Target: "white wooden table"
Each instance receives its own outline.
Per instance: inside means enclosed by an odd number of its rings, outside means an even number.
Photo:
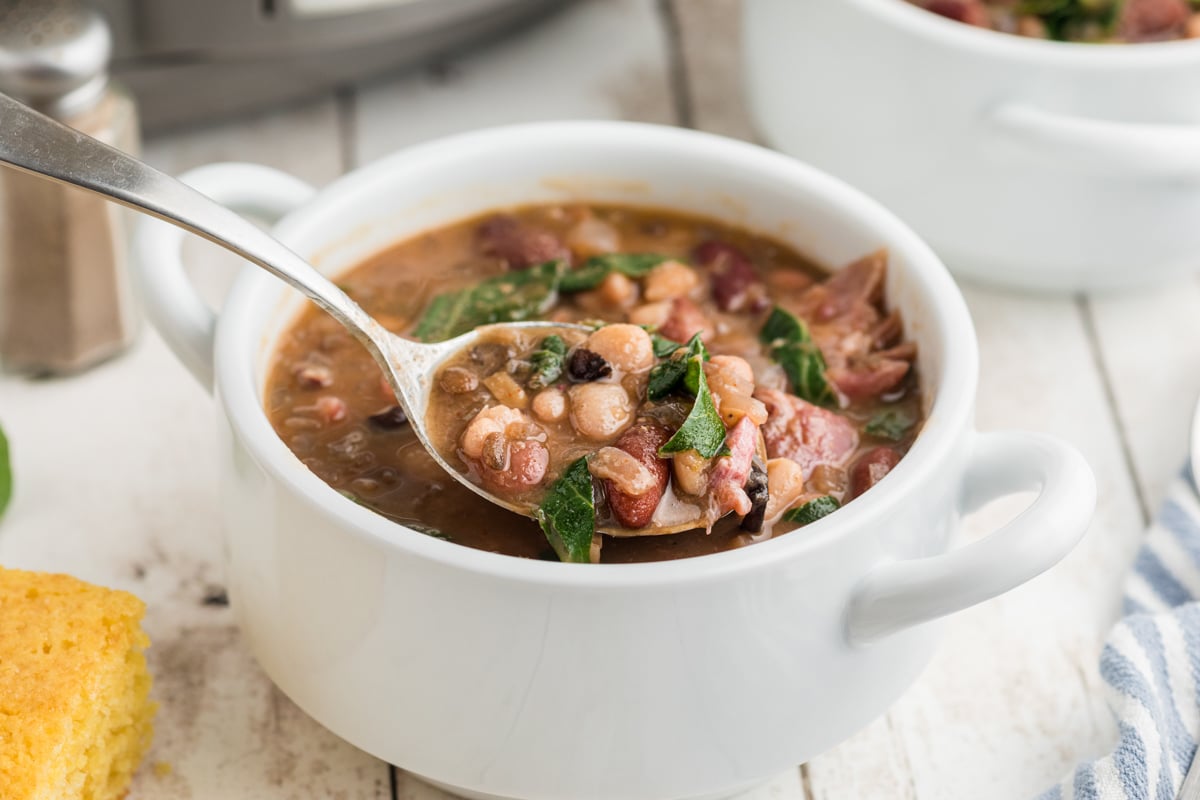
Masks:
[[[954,618],[942,649],[919,681],[887,714],[844,744],[750,794],[747,798],[879,798],[1005,800],[1031,796],[1063,775],[1077,760],[1102,753],[1116,733],[1101,697],[1096,663],[1102,639],[1117,613],[1121,581],[1148,518],[1183,460],[1190,404],[1200,389],[1200,284],[1195,278],[1121,297],[1038,298],[964,286],[983,348],[978,423],[981,428],[1023,427],[1055,433],[1080,447],[1100,480],[1100,504],[1088,538],[1062,565],[1014,592]],[[70,573],[135,592],[146,600],[159,714],[151,759],[171,769],[143,768],[131,797],[167,800],[262,798],[385,798],[427,800],[446,797],[333,737],[283,697],[257,667],[238,638],[222,587],[212,403],[149,329],[130,354],[78,378],[46,381],[0,380],[0,416],[13,444],[18,492],[0,531],[0,563]],[[318,185],[406,144],[473,127],[541,118],[604,117],[675,123],[754,139],[741,104],[737,0],[586,0],[502,44],[426,71],[375,82],[300,106],[154,140],[146,148],[150,161],[173,172],[216,160],[252,160],[280,167]],[[233,265],[224,254],[197,244],[193,272],[217,298]],[[988,530],[1014,511],[1012,502],[974,517],[971,531]]]

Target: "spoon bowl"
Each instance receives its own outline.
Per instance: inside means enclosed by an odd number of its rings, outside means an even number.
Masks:
[[[194,233],[250,261],[293,286],[342,324],[368,351],[384,373],[419,440],[438,465],[462,485],[492,503],[521,515],[535,516],[535,506],[515,503],[486,491],[447,461],[430,439],[426,420],[436,368],[451,356],[470,346],[484,332],[497,329],[570,328],[592,330],[586,326],[551,322],[527,321],[484,326],[439,343],[419,343],[389,332],[338,287],[305,260],[256,225],[190,187],[131,156],[57,122],[0,93],[0,163],[54,181],[81,188]],[[704,526],[703,519],[632,531],[617,527],[598,526],[598,530],[619,535],[655,535],[678,532]]]

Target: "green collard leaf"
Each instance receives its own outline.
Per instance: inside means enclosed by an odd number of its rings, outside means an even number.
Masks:
[[[820,496],[786,512],[783,516],[784,521],[796,523],[802,526],[809,524],[837,510],[840,506],[837,500],[830,496]]]
[[[800,318],[781,308],[775,306],[760,333],[760,340],[769,348],[772,359],[783,368],[795,395],[817,405],[830,406],[836,404],[836,396],[826,377],[826,364],[820,349],[812,340],[807,327]]]
[[[613,253],[590,257],[580,268],[566,272],[562,277],[559,287],[562,292],[578,292],[596,288],[610,273],[618,272],[634,279],[643,277],[659,264],[670,259],[663,255],[647,253]]]
[[[559,335],[551,335],[542,340],[538,349],[532,353],[530,360],[533,370],[528,385],[530,389],[539,390],[553,384],[562,374],[567,347],[564,340]]]
[[[429,305],[414,330],[415,337],[426,342],[442,341],[465,333],[481,325],[525,320],[547,311],[556,302],[558,281],[567,268],[562,261],[552,261],[524,270],[511,272],[489,278],[463,290],[437,295]]]
[[[674,434],[659,450],[660,456],[687,450],[695,450],[704,458],[712,458],[725,452],[726,429],[716,409],[702,369],[703,356],[699,352],[688,360],[688,373],[693,374],[692,364],[696,365],[694,372],[696,379],[695,401],[687,417],[680,428]]]
[[[586,458],[581,458],[571,464],[559,479],[553,484],[536,512],[536,518],[547,539],[562,562],[590,563],[591,546],[595,530],[595,510],[592,477],[588,469]]]
[[[912,428],[916,421],[909,413],[895,409],[886,409],[873,415],[864,427],[864,431],[868,434],[876,437],[893,441],[901,441]]]
[[[11,467],[8,441],[2,428],[0,428],[0,517],[2,517],[12,497],[13,485],[13,477]]]
[[[666,358],[671,355],[683,345],[679,343],[661,336],[655,333],[651,333],[652,346],[655,357],[661,359]]]
[[[670,357],[653,367],[648,378],[647,396],[651,400],[660,400],[682,387],[686,387],[688,392],[695,396],[697,383],[696,371],[701,369],[700,362],[693,362],[698,354],[702,361],[708,361],[709,355],[697,333],[685,346],[676,346]]]

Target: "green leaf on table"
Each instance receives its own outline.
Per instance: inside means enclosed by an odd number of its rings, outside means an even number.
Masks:
[[[563,562],[590,563],[591,544],[595,533],[595,509],[592,478],[585,457],[572,463],[558,480],[553,484],[536,512],[536,518],[548,541]]]
[[[13,487],[13,479],[10,461],[9,448],[7,439],[2,428],[0,428],[0,517],[2,517],[11,499]]]
[[[610,253],[591,257],[579,268],[565,273],[562,277],[559,287],[562,292],[576,292],[594,289],[611,273],[618,272],[628,277],[636,279],[642,278],[658,265],[671,259],[667,256],[649,253]]]
[[[419,321],[414,332],[415,337],[426,342],[442,341],[465,333],[481,325],[525,320],[547,311],[556,302],[558,281],[567,268],[563,261],[549,261],[535,267],[494,276],[462,290],[440,294],[434,297]]]
[[[835,405],[837,399],[826,377],[826,363],[820,349],[812,339],[805,323],[795,315],[775,306],[760,332],[760,341],[769,348],[772,359],[782,367],[796,396],[815,404],[825,406]]]
[[[726,429],[715,407],[702,367],[703,355],[698,352],[687,360],[688,373],[684,378],[685,384],[689,376],[695,375],[695,401],[687,417],[679,429],[659,450],[659,456],[695,449],[703,458],[712,458],[727,452],[725,445]]]
[[[874,414],[864,427],[864,431],[873,436],[894,441],[901,441],[915,423],[915,419],[907,412],[896,409],[885,409]]]
[[[830,496],[820,496],[786,512],[783,516],[784,521],[797,523],[802,526],[809,524],[841,508],[837,500]]]
[[[660,400],[675,391],[681,386],[685,386],[690,393],[695,396],[697,383],[696,370],[702,371],[700,364],[709,359],[709,354],[700,339],[700,335],[696,334],[685,346],[676,346],[670,357],[653,367],[648,375],[647,395],[650,400]],[[701,356],[700,362],[693,362],[697,355]]]
[[[536,390],[542,389],[554,383],[562,374],[567,347],[564,340],[559,335],[551,335],[542,340],[538,349],[529,357],[533,372],[528,384],[529,388]]]

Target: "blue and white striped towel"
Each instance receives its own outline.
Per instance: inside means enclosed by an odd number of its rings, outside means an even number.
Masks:
[[[1113,754],[1078,766],[1063,782],[1040,795],[1039,800],[1175,800],[1196,750],[1196,739],[1200,731],[1200,601],[1200,503],[1194,490],[1190,466],[1169,488],[1167,498],[1140,551],[1124,591],[1124,616],[1107,638],[1100,657],[1100,673],[1105,682],[1108,703],[1118,723],[1118,741]]]

